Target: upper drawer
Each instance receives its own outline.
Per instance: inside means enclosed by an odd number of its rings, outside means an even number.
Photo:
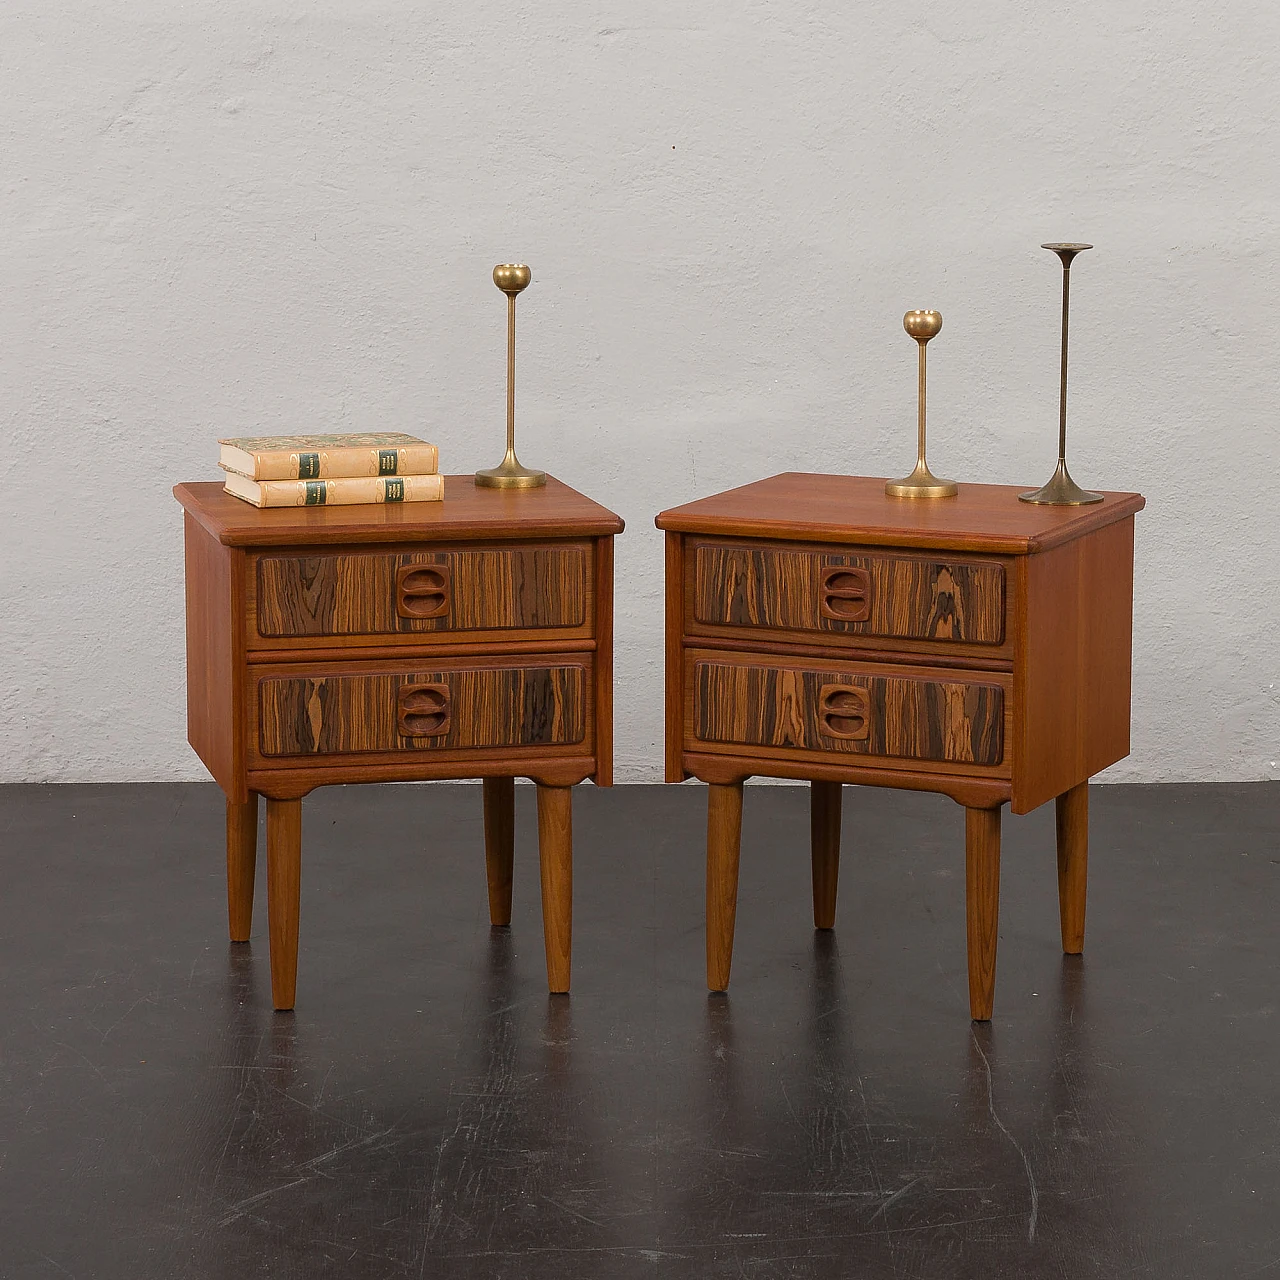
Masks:
[[[256,648],[304,647],[339,638],[361,637],[367,643],[421,642],[426,634],[445,643],[480,642],[490,633],[507,642],[523,631],[566,638],[589,637],[593,602],[590,542],[507,547],[452,548],[389,552],[355,550],[315,555],[260,553],[250,562],[249,645]]]
[[[747,628],[845,635],[953,645],[1000,646],[1005,640],[1005,568],[999,561],[787,545],[767,545],[711,540],[692,542],[686,565],[689,615],[694,629]]]

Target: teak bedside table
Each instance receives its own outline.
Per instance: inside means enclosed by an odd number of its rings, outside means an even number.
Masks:
[[[710,784],[707,857],[707,974],[712,991],[728,986],[736,909],[743,780],[752,774],[810,780],[814,919],[818,929],[834,925],[843,782],[943,792],[965,807],[968,959],[971,1016],[986,1021],[992,1013],[997,936],[1001,805],[1023,814],[1056,797],[1061,940],[1067,954],[1083,949],[1087,853],[1087,781],[1129,752],[1134,514],[1145,506],[1140,494],[1107,493],[1102,503],[1080,507],[1033,506],[1016,500],[1021,488],[965,484],[954,498],[916,500],[887,497],[882,479],[787,473],[669,510],[656,519],[666,534],[666,778],[674,782],[692,776]]]
[[[552,478],[533,491],[478,489],[470,476],[446,477],[444,502],[259,510],[226,494],[218,483],[181,484],[173,492],[185,509],[188,739],[226,795],[229,924],[232,941],[249,938],[254,888],[258,794],[267,797],[268,908],[273,1000],[277,1010],[294,1006],[298,939],[302,797],[318,786],[342,783],[482,778],[490,915],[495,926],[510,923],[514,832],[514,778],[523,775],[536,781],[548,988],[567,992],[570,974],[572,873],[570,787],[590,777],[600,786],[612,782],[612,612],[613,538],[624,526],[616,515]]]

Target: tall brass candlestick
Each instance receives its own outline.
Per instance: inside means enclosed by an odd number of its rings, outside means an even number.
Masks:
[[[506,454],[498,467],[476,472],[475,479],[476,486],[498,488],[533,488],[546,484],[546,472],[527,468],[520,464],[515,453],[515,335],[516,297],[531,282],[531,272],[526,264],[500,264],[493,269],[494,284],[508,296],[508,349]]]
[[[913,310],[905,314],[903,323],[905,331],[918,342],[918,456],[915,468],[910,475],[900,480],[886,482],[885,489],[887,495],[908,498],[936,498],[954,496],[959,490],[956,482],[936,477],[930,471],[926,459],[926,343],[941,331],[942,319],[940,313],[930,310]]]
[[[1058,463],[1053,477],[1039,490],[1019,495],[1020,501],[1044,505],[1084,505],[1103,501],[1103,494],[1084,490],[1069,475],[1066,464],[1067,373],[1068,363],[1069,297],[1070,268],[1073,258],[1080,252],[1090,249],[1092,245],[1080,243],[1050,243],[1040,246],[1056,253],[1061,260],[1063,272],[1060,375],[1060,413]]]

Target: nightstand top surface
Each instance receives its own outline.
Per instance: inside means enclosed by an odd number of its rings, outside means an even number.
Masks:
[[[1064,543],[1131,515],[1145,507],[1145,500],[1140,494],[1107,492],[1102,503],[1076,507],[1039,506],[1020,502],[1017,495],[1034,487],[961,483],[957,496],[939,499],[890,498],[884,491],[885,479],[825,474],[784,473],[664,511],[655,519],[659,528],[680,532],[743,537],[767,537],[811,541],[849,541],[872,545],[970,550],[1000,554],[1026,554]]]
[[[616,514],[550,476],[545,486],[529,490],[478,489],[471,475],[445,476],[445,500],[433,502],[274,508],[260,509],[227,493],[219,481],[175,485],[174,495],[189,514],[225,546],[323,545],[327,544],[597,536],[619,534],[625,525]]]

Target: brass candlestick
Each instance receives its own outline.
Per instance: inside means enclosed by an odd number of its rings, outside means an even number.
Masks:
[[[938,312],[930,310],[913,310],[905,314],[903,323],[905,331],[918,342],[918,458],[914,471],[904,479],[886,482],[885,493],[891,496],[910,498],[937,498],[953,496],[958,492],[958,484],[952,480],[940,479],[932,474],[926,462],[926,344],[941,331],[942,317]]]
[[[1060,413],[1058,463],[1053,477],[1039,490],[1019,495],[1020,501],[1045,505],[1083,505],[1103,501],[1103,494],[1085,490],[1073,481],[1066,467],[1066,430],[1070,268],[1073,258],[1080,252],[1090,249],[1092,245],[1080,243],[1050,243],[1040,246],[1056,253],[1060,258],[1063,270],[1060,378]]]
[[[500,264],[493,269],[494,284],[508,296],[508,352],[506,453],[498,467],[476,472],[475,479],[476,486],[496,488],[533,488],[546,484],[546,472],[525,468],[517,459],[515,451],[515,333],[516,295],[529,285],[532,273],[526,264]]]

